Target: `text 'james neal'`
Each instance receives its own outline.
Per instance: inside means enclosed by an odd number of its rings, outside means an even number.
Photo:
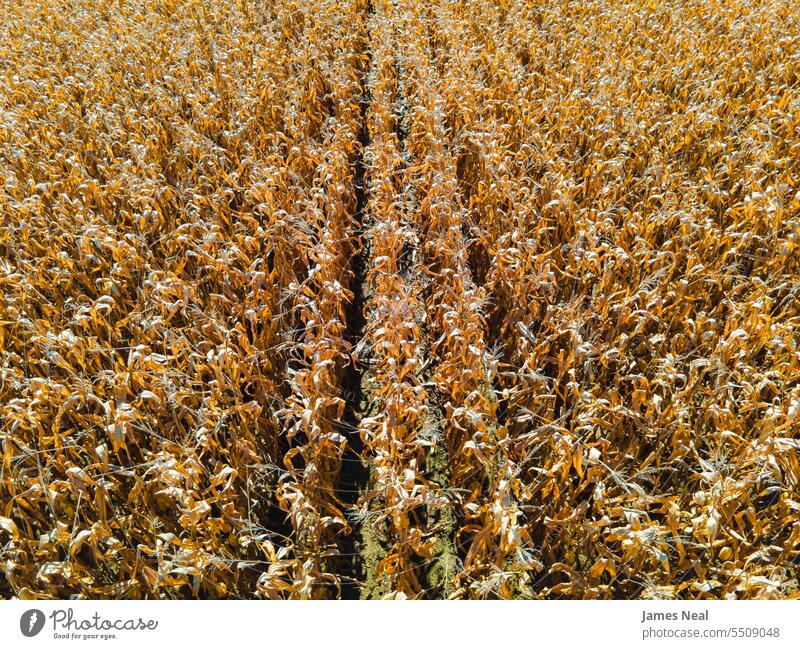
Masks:
[[[642,616],[641,623],[652,621],[675,621],[679,620],[686,621],[709,621],[709,614],[708,610],[700,611],[692,611],[684,610],[680,612],[654,612],[642,611]]]

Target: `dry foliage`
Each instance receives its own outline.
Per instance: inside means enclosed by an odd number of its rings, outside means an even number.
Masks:
[[[29,598],[346,597],[425,598],[778,598],[799,596],[800,519],[800,18],[788,0],[675,2],[454,0],[101,1],[1,0],[0,34],[0,596]]]

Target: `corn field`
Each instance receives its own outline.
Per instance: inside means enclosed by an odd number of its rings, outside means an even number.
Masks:
[[[800,598],[800,12],[790,0],[526,0],[0,0],[0,597],[125,599],[759,599]]]

